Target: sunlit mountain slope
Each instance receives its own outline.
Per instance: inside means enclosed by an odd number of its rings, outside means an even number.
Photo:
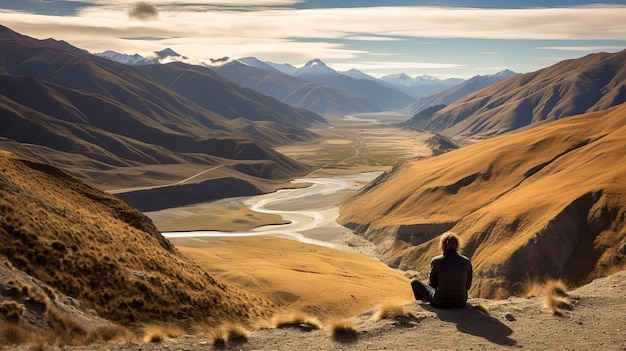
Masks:
[[[219,282],[177,251],[172,244],[159,233],[149,218],[115,197],[97,190],[51,166],[20,159],[1,150],[0,165],[3,170],[0,180],[0,253],[15,267],[53,287],[59,291],[78,300],[105,318],[123,323],[155,321],[153,320],[184,322],[190,319],[201,320],[211,318],[244,319],[267,314],[272,305],[263,299]]]
[[[602,110],[626,102],[626,50],[613,54],[603,53],[593,54],[577,59],[563,61],[549,67],[530,73],[519,75],[487,87],[456,101],[432,116],[413,118],[406,122],[406,126],[439,132],[444,135],[467,141],[483,139],[547,121],[552,121],[582,113]]]
[[[473,258],[476,282],[470,292],[476,297],[504,297],[513,293],[518,283],[531,278],[559,277],[576,284],[582,284],[612,271],[625,268],[626,218],[626,129],[626,103],[608,110],[586,114],[550,123],[522,132],[494,138],[455,150],[439,156],[402,165],[350,201],[343,205],[339,221],[377,242],[390,264],[405,269],[416,269],[426,275],[430,258],[438,252],[438,236],[448,230],[458,233],[465,243],[463,252]]]

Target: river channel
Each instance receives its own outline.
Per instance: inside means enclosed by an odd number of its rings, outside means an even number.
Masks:
[[[285,189],[272,193],[256,196],[243,198],[243,203],[253,211],[280,215],[288,224],[260,226],[249,231],[237,232],[206,231],[162,232],[164,236],[169,239],[200,237],[244,237],[264,235],[278,236],[297,240],[301,242],[352,251],[346,244],[346,236],[352,235],[350,230],[336,223],[339,202],[354,194],[360,189],[378,176],[381,172],[362,173],[321,178],[302,178],[296,179],[291,183],[309,183],[311,186],[294,189]]]

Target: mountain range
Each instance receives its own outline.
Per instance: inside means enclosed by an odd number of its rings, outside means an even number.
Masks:
[[[373,79],[358,79],[338,72],[328,66],[318,59],[311,60],[302,67],[298,68],[292,66],[271,64],[252,58],[248,58],[241,60],[233,61],[216,69],[216,72],[238,84],[256,89],[263,93],[297,106],[302,106],[327,115],[343,115],[361,112],[376,112],[401,109],[413,101],[412,97],[380,81]]]
[[[298,163],[274,151],[272,147],[315,138],[314,134],[306,130],[308,126],[327,122],[319,115],[307,110],[296,108],[227,81],[206,68],[178,63],[160,65],[128,66],[99,57],[65,43],[53,40],[35,40],[0,26],[0,111],[3,117],[0,123],[1,146],[25,156],[61,166],[77,176],[113,188],[124,183],[124,170],[172,164],[207,168],[222,165],[228,172],[218,174],[255,183],[249,189],[268,189],[297,175],[303,175],[311,170],[309,166]],[[145,172],[147,183],[164,183],[163,175]],[[255,167],[239,167],[245,164],[255,164]],[[118,169],[113,175],[110,169]]]
[[[405,108],[402,113],[413,116],[430,107],[438,105],[450,105],[455,101],[463,97],[479,90],[517,75],[518,74],[509,70],[505,70],[492,75],[477,75],[465,81],[455,85],[445,90],[420,98]]]
[[[388,75],[378,79],[354,69],[344,72],[335,71],[319,59],[311,60],[301,67],[285,64],[262,61],[253,57],[247,57],[234,60],[220,61],[219,65],[209,64],[205,65],[236,84],[247,87],[291,105],[303,107],[324,115],[342,116],[350,113],[375,112],[403,109],[417,98],[426,96],[447,89],[465,81],[456,77],[443,80],[429,76],[419,76],[412,78],[405,74]],[[138,55],[127,55],[108,51],[97,55],[129,65],[144,65],[150,63],[163,62],[157,58],[145,59]],[[176,52],[167,57],[179,57]]]
[[[615,53],[603,53],[593,54],[577,59],[563,61],[551,66],[534,72],[518,75],[467,95],[431,115],[422,115],[408,120],[404,125],[414,128],[433,131],[458,140],[471,141],[485,139],[539,123],[543,123],[582,113],[602,110],[626,102],[626,50]]]

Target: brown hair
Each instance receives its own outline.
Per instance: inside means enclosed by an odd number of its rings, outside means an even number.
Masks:
[[[440,240],[440,247],[443,252],[456,252],[458,249],[460,245],[460,241],[459,239],[454,233],[450,232],[445,232],[447,233],[442,234]]]

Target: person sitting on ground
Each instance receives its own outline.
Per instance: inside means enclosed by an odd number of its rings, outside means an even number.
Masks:
[[[411,286],[416,300],[421,300],[430,303],[432,307],[443,308],[461,308],[465,306],[468,298],[468,291],[471,287],[473,270],[471,262],[469,258],[458,253],[459,245],[459,238],[453,233],[447,232],[442,235],[440,239],[440,247],[444,254],[432,258],[430,265],[429,284],[425,284],[417,278],[411,279]]]

